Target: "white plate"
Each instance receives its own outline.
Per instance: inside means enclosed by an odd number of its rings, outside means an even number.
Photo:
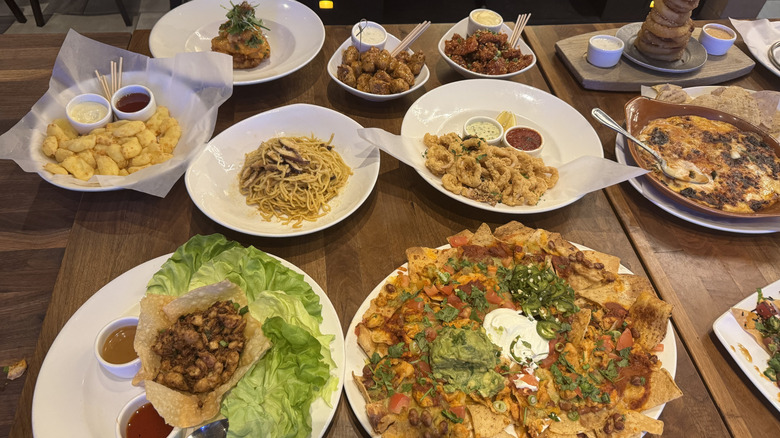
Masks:
[[[669,73],[685,73],[694,71],[702,67],[707,62],[707,54],[706,50],[697,39],[690,37],[681,59],[677,61],[661,61],[650,58],[641,53],[634,45],[637,34],[642,24],[641,22],[626,24],[617,31],[616,36],[624,41],[625,47],[623,54],[626,58],[639,65],[652,70]]]
[[[699,211],[687,208],[674,201],[662,193],[643,178],[636,178],[627,180],[640,194],[663,210],[679,218],[698,225],[717,230],[746,234],[761,234],[772,233],[780,231],[780,222],[769,219],[755,218],[730,218],[711,216]],[[622,135],[617,135],[615,146],[616,161],[622,164],[636,165],[630,154],[626,152],[624,139]],[[691,97],[696,97],[710,92],[719,87],[713,86],[688,87],[684,89]]]
[[[453,35],[457,33],[466,39],[467,36],[468,16],[457,23],[444,34],[438,44],[438,50],[442,58],[455,70],[465,77],[470,78],[480,78],[503,79],[511,78],[524,72],[532,68],[536,63],[537,59],[535,54],[521,37],[515,47],[520,49],[524,55],[530,54],[533,58],[531,64],[522,69],[515,72],[501,75],[492,75],[477,73],[469,70],[459,65],[453,61],[445,54],[444,50],[446,41],[451,40]],[[512,31],[505,22],[502,25],[501,32],[511,36]]]
[[[63,436],[63,430],[69,436],[105,438],[115,436],[116,418],[123,406],[132,398],[143,392],[143,388],[133,386],[129,379],[120,379],[106,372],[98,363],[93,354],[95,336],[104,325],[118,317],[139,314],[139,302],[145,293],[148,281],[172,255],[167,254],[141,264],[114,279],[98,291],[77,310],[58,334],[44,360],[36,383],[32,407],[32,424],[34,437],[42,438]],[[345,359],[343,335],[338,315],[328,297],[319,285],[303,271],[285,260],[269,254],[280,261],[282,265],[302,275],[321,300],[323,321],[321,327],[322,333],[335,335],[330,349],[337,368],[331,372],[339,379],[339,386],[332,399],[332,407],[328,407],[320,397],[311,406],[312,420],[312,437],[322,437],[332,419],[342,392]]]
[[[309,104],[293,104],[255,115],[232,126],[211,140],[207,146],[191,163],[185,175],[187,189],[193,201],[204,214],[224,226],[246,234],[268,237],[288,237],[312,233],[334,225],[353,213],[371,193],[377,179],[379,170],[379,151],[357,136],[357,130],[362,127],[348,116],[329,109]],[[267,221],[263,220],[255,207],[247,205],[245,196],[240,193],[238,185],[238,175],[243,165],[246,154],[257,149],[262,142],[276,136],[306,136],[313,135],[325,141],[330,138],[334,134],[332,145],[353,172],[341,193],[329,202],[332,209],[328,214],[314,221],[304,221],[299,228],[283,224],[277,218]]]
[[[373,429],[367,416],[365,399],[356,384],[352,374],[362,375],[362,370],[368,359],[367,354],[357,345],[356,327],[362,320],[363,316],[369,308],[371,300],[377,297],[383,286],[391,277],[399,274],[401,272],[394,272],[389,275],[369,294],[355,314],[346,333],[345,342],[346,355],[345,384],[344,388],[351,407],[365,430],[373,437],[381,437]],[[673,378],[676,374],[677,360],[677,351],[674,332],[670,321],[667,326],[667,333],[662,343],[664,350],[656,355]],[[643,412],[647,416],[658,419],[665,406],[664,404]],[[631,274],[630,270],[620,264],[619,273],[626,274]],[[407,272],[407,262],[395,271]],[[582,245],[574,244],[581,250],[591,249]],[[448,244],[438,249],[449,248]]]
[[[234,85],[245,85],[266,82],[280,78],[296,71],[310,62],[319,52],[324,42],[325,36],[324,26],[317,14],[303,4],[290,0],[262,0],[258,2],[250,2],[255,8],[255,15],[269,30],[263,30],[271,49],[271,56],[253,69],[234,69]],[[154,57],[170,57],[182,52],[211,52],[211,39],[218,35],[219,25],[227,21],[226,14],[230,5],[229,0],[194,0],[185,3],[167,13],[154,25],[149,38],[149,48]]]
[[[780,411],[780,388],[763,375],[763,371],[767,368],[767,362],[771,356],[757,343],[756,339],[742,328],[729,309],[713,323],[713,331],[733,359],[755,386],[778,411]],[[752,310],[756,308],[758,292],[756,292],[733,306],[738,309]],[[780,298],[780,280],[762,288],[764,296],[771,296],[776,299]],[[749,353],[749,357],[742,351],[743,347]]]
[[[408,110],[403,120],[401,131],[401,136],[419,139],[419,151],[421,155],[426,150],[421,140],[426,133],[441,135],[451,132],[462,134],[463,124],[472,116],[484,116],[495,117],[503,110],[515,112],[517,125],[528,126],[540,132],[545,140],[545,147],[540,156],[547,164],[563,164],[585,155],[603,157],[601,142],[591,124],[576,110],[559,98],[533,87],[523,84],[493,79],[475,79],[455,82],[440,86],[422,96]],[[428,183],[447,196],[471,206],[490,211],[514,214],[538,213],[558,209],[574,202],[581,197],[562,198],[551,202],[544,194],[536,206],[510,206],[500,203],[493,206],[452,193],[443,187],[440,179],[426,168],[416,170]],[[555,194],[556,186],[547,192]]]
[[[424,65],[419,74],[416,76],[414,85],[408,90],[404,92],[386,95],[381,95],[364,92],[349,86],[340,81],[337,76],[338,67],[342,64],[342,59],[343,51],[353,44],[350,37],[334,52],[328,63],[327,68],[328,73],[334,82],[335,82],[351,94],[358,96],[370,101],[386,101],[399,98],[405,96],[414,92],[423,86],[430,76],[430,72],[426,64]],[[388,33],[385,48],[390,51],[396,48],[400,42],[398,38]],[[408,53],[412,54],[414,50],[408,49]]]

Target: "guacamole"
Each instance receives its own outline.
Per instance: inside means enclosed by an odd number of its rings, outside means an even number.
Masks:
[[[484,397],[491,397],[504,388],[504,378],[494,370],[499,363],[501,350],[491,342],[484,331],[449,327],[444,327],[431,345],[430,361],[434,377],[444,379],[449,383],[443,389],[450,391],[461,390],[467,393],[477,392]]]

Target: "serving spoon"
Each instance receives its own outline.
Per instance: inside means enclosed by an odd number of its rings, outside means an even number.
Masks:
[[[187,438],[222,438],[226,437],[229,424],[228,419],[224,418],[204,425],[193,431]]]
[[[631,140],[651,155],[657,161],[659,169],[667,176],[673,179],[696,184],[704,184],[709,182],[710,180],[707,176],[699,172],[692,170],[678,169],[669,167],[667,161],[655,151],[636,138],[616,122],[605,112],[599,108],[592,108],[592,116],[604,125],[623,135]]]

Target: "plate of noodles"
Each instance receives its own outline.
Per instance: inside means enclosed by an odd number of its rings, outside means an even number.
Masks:
[[[268,237],[291,237],[316,232],[336,224],[354,212],[371,193],[378,177],[380,156],[378,150],[356,135],[361,125],[345,115],[326,108],[307,104],[294,104],[261,113],[234,125],[211,140],[205,149],[192,161],[185,175],[186,186],[192,200],[204,214],[221,225],[246,234]]]

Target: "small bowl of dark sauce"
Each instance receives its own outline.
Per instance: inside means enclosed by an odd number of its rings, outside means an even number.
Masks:
[[[103,327],[96,337],[94,349],[96,357],[101,366],[116,377],[127,379],[134,377],[140,367],[141,363],[134,349],[134,340],[139,317],[131,316],[116,319]]]
[[[116,419],[116,438],[150,437],[169,438],[175,438],[181,435],[182,429],[168,425],[148,400],[144,392],[129,401],[122,409]]]
[[[156,104],[154,96],[150,89],[141,85],[129,85],[119,89],[112,97],[111,102],[112,108],[118,119],[136,121],[134,120],[146,121],[156,112]]]

